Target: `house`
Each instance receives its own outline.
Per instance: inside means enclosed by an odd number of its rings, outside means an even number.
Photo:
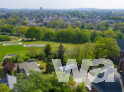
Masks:
[[[19,69],[20,69],[22,73],[27,73],[27,75],[30,70],[43,71],[41,70],[40,69],[37,63],[35,62],[25,62],[23,63],[17,64],[19,65]]]
[[[117,71],[115,69],[114,77],[114,81],[116,82],[105,82],[105,81],[97,83],[92,82],[91,85],[91,90],[92,88],[91,92],[124,92],[124,72],[122,71],[124,67],[124,63],[122,60],[120,63],[119,61],[119,65]],[[100,78],[102,78],[104,75],[104,73],[102,73],[97,76]],[[112,78],[111,76],[107,76],[107,78],[108,80]],[[123,62],[123,64],[121,63]]]
[[[114,81],[116,82],[105,82],[105,81],[98,83],[92,83],[91,86],[92,84],[91,89],[92,89],[91,92],[124,92],[123,87],[123,82],[121,78],[124,78],[124,76],[123,75],[117,76],[119,75],[115,73],[114,77]],[[100,73],[99,78],[104,76],[102,75],[104,74],[101,74]],[[112,78],[108,76],[108,79],[110,79]]]
[[[0,85],[2,83],[8,86],[9,86],[10,89],[13,89],[14,85],[17,81],[16,77],[6,74],[6,76],[2,79],[0,81]]]
[[[124,60],[121,60],[119,63],[117,70],[117,72],[122,73],[124,73]]]
[[[124,60],[124,40],[117,39],[117,43],[120,48],[120,54],[119,61],[122,60]]]

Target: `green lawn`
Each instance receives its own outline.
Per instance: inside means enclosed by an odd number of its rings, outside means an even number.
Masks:
[[[57,48],[60,44],[60,43],[48,41],[29,41],[27,42],[22,42],[25,44],[41,44],[45,45],[50,44],[52,48]],[[80,44],[74,44],[66,43],[62,43],[65,48],[71,48],[76,46]]]
[[[28,52],[28,48],[27,47],[23,47],[23,45],[9,46],[3,46],[3,44],[0,44],[0,62],[2,60],[5,55],[10,54],[14,54],[23,53],[27,53]],[[23,42],[23,44],[44,44],[42,45],[50,44],[54,51],[55,48],[56,50],[57,48],[58,47],[60,43],[53,42],[47,41],[29,41],[27,42]],[[72,48],[77,46],[79,44],[72,44],[66,43],[62,43],[65,48]],[[41,48],[38,48],[39,51],[41,51]]]
[[[44,67],[43,72],[47,71],[46,70],[46,65],[48,64],[42,61],[37,61],[38,64],[40,64],[40,66]]]

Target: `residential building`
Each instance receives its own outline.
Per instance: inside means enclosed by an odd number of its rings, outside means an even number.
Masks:
[[[121,40],[117,39],[118,46],[120,47],[120,59],[119,57],[120,60],[118,61],[123,60],[124,60],[124,40]]]
[[[40,70],[39,65],[35,62],[26,62],[18,64],[19,65],[19,69],[20,69],[22,73],[24,73],[28,74],[30,70],[41,71],[43,70]]]
[[[92,82],[91,85],[91,90],[92,88],[91,92],[124,92],[124,71],[123,73],[124,68],[123,70],[124,65],[124,61],[123,61],[119,62],[119,64],[118,69],[115,69],[114,77],[114,81],[116,82],[105,82],[105,81],[97,83]],[[97,76],[100,78],[102,78],[104,75],[104,73],[102,73]],[[107,78],[109,81],[112,77],[113,76],[107,76]]]
[[[0,85],[2,83],[8,86],[9,86],[10,89],[13,89],[14,85],[17,81],[16,77],[6,74],[6,76],[2,79],[0,81]]]

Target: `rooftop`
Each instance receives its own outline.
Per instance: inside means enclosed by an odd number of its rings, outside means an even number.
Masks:
[[[10,89],[13,89],[14,85],[17,81],[16,77],[12,76],[7,74],[1,81],[0,79],[0,83],[2,83],[9,86]]]
[[[25,71],[26,72],[30,71],[31,70],[35,70],[40,71],[40,70],[36,62],[23,62],[25,63],[20,63],[19,66],[20,69]]]

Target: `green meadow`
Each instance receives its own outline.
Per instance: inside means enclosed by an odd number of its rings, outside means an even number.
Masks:
[[[23,45],[8,46],[3,46],[2,42],[0,45],[0,62],[4,57],[5,55],[12,54],[21,54],[29,52],[28,47],[23,47],[24,44],[41,44],[45,45],[50,44],[53,50],[56,50],[60,44],[60,43],[53,42],[47,41],[30,41],[26,42],[23,42]],[[67,49],[75,47],[80,44],[74,44],[66,43],[62,43],[65,48],[67,48],[65,49],[69,48]],[[37,48],[39,52],[40,51],[44,49],[41,47],[42,48],[39,47]]]

